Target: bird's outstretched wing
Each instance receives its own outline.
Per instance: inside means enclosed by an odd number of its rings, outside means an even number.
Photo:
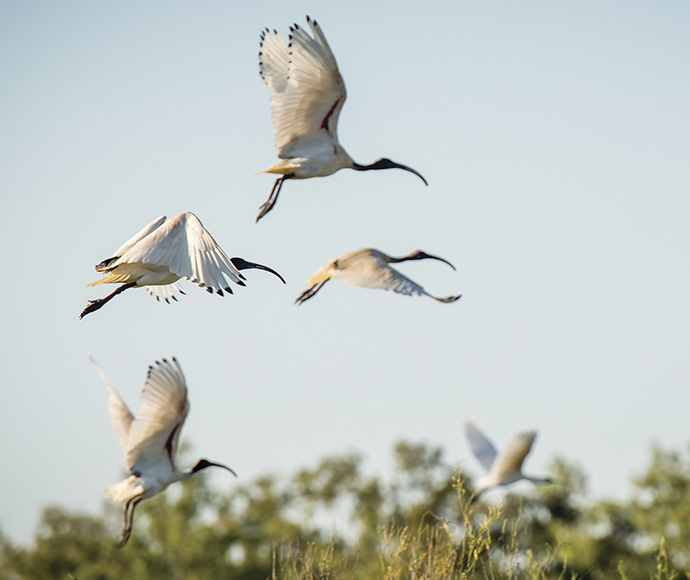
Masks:
[[[244,285],[243,277],[211,235],[203,226],[200,220],[192,212],[184,212],[168,221],[122,255],[113,265],[138,262],[167,267],[173,273],[221,295],[223,290],[233,293],[223,275],[238,285]]]
[[[287,47],[276,31],[266,30],[262,33],[261,48],[259,55],[260,73],[271,94],[271,105],[274,134],[279,157],[288,158],[299,156],[306,150],[331,145],[337,140],[337,124],[339,115],[346,98],[346,90],[334,56],[326,39],[317,22],[306,17],[314,37],[297,24],[292,25]]]
[[[492,443],[480,429],[477,425],[470,421],[465,422],[465,432],[472,451],[475,456],[484,469],[488,472],[491,468],[498,454],[497,450]]]
[[[132,237],[113,253],[113,257],[103,261],[96,266],[96,271],[104,271],[109,269],[112,263],[133,247],[136,244],[160,227],[166,221],[166,216],[161,216],[150,223]]]
[[[346,262],[347,266],[341,269],[337,266],[342,262],[337,257],[333,262],[331,273],[333,277],[346,284],[375,289],[382,289],[405,295],[425,295],[430,296],[422,286],[410,279],[375,255],[365,251],[352,252]]]
[[[189,410],[185,377],[176,359],[170,361],[164,359],[149,367],[147,378],[141,396],[141,406],[130,428],[126,460],[127,466],[132,473],[154,471],[158,468],[168,470],[173,469],[180,433]]]
[[[176,291],[183,295],[186,293],[175,283],[166,285],[154,285],[145,287],[149,294],[155,297],[158,301],[163,300],[169,304],[171,300],[178,301],[175,292]]]
[[[490,471],[499,477],[506,474],[515,473],[520,471],[525,458],[530,451],[536,436],[536,432],[531,431],[521,433],[514,436],[499,453],[494,462]]]
[[[115,389],[98,363],[91,357],[91,362],[96,368],[101,378],[108,388],[109,392],[109,399],[108,404],[110,421],[114,432],[123,450],[127,451],[127,444],[130,430],[134,417],[124,401]]]

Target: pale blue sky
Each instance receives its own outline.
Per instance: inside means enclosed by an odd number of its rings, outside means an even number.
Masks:
[[[329,453],[364,451],[371,471],[388,472],[392,445],[400,438],[442,445],[459,466],[478,474],[461,429],[464,418],[477,415],[499,445],[520,429],[537,428],[541,434],[526,467],[540,473],[555,454],[581,464],[588,474],[594,497],[628,494],[628,479],[646,466],[652,440],[672,449],[687,445],[690,368],[690,226],[690,5],[684,2],[409,3],[356,1],[347,3],[178,3],[4,2],[0,8],[0,183],[5,276],[0,291],[4,404],[0,406],[0,461],[5,470],[0,508],[0,529],[14,539],[27,542],[46,503],[97,513],[104,500],[102,487],[122,477],[123,458],[107,420],[106,391],[87,358],[96,357],[130,406],[136,410],[148,363],[176,354],[188,378],[192,409],[184,432],[195,453],[232,465],[244,482],[265,471],[287,474]],[[257,72],[258,32],[267,25],[282,33],[308,14],[318,19],[337,57],[349,94],[340,119],[340,141],[360,164],[385,155],[423,172],[431,186],[404,172],[339,173],[328,178],[286,183],[276,208],[257,226],[253,220],[274,179],[254,174],[276,161],[267,91]],[[158,304],[142,290],[128,292],[80,322],[78,316],[88,299],[103,296],[108,288],[85,288],[97,275],[92,268],[153,218],[194,211],[228,253],[271,265],[287,278],[287,287],[262,272],[248,272],[248,285],[227,299],[208,295],[185,281],[186,296],[174,306]],[[300,309],[292,305],[309,276],[326,258],[368,245],[398,256],[420,248],[452,260],[458,272],[431,261],[400,268],[436,295],[464,293],[452,306],[331,283]],[[213,475],[218,486],[236,485]]]

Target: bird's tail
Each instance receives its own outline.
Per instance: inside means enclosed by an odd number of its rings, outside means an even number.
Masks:
[[[262,171],[258,172],[253,175],[257,175],[265,173],[281,175],[287,175],[296,171],[301,166],[292,159],[282,159],[277,162],[268,168]]]
[[[93,286],[105,283],[128,283],[136,281],[137,277],[132,275],[135,270],[136,272],[136,266],[129,264],[119,264],[117,268],[107,273],[101,278],[86,285],[89,286]]]
[[[135,476],[130,476],[130,477],[118,483],[110,484],[105,486],[106,496],[109,499],[116,502],[123,502],[144,493],[144,487],[140,479]]]

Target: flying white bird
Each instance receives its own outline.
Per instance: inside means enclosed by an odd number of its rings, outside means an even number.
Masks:
[[[438,301],[448,303],[458,300],[462,295],[440,298],[431,295],[421,286],[405,276],[389,264],[414,260],[429,259],[439,260],[449,265],[455,270],[454,266],[445,259],[418,250],[406,256],[395,258],[375,249],[364,248],[334,257],[322,265],[305,284],[310,287],[299,296],[294,303],[301,304],[315,295],[329,279],[334,278],[345,284],[364,287],[388,290],[405,295],[421,295],[428,296]]]
[[[383,157],[369,165],[361,165],[353,161],[338,141],[337,132],[338,117],[346,98],[346,90],[334,56],[322,31],[316,21],[307,16],[307,21],[313,33],[313,37],[295,23],[291,28],[287,47],[275,29],[262,31],[259,58],[260,74],[271,93],[271,106],[274,135],[280,161],[262,172],[282,175],[276,181],[267,201],[261,206],[257,222],[273,208],[285,180],[328,176],[343,168],[361,171],[399,168],[415,174],[428,184],[425,178],[416,170]]]
[[[548,477],[538,477],[526,475],[521,471],[523,462],[530,451],[536,437],[536,432],[532,431],[520,433],[514,436],[499,453],[492,443],[475,423],[468,421],[465,424],[465,431],[473,453],[479,462],[487,473],[474,482],[475,495],[472,501],[476,501],[482,493],[495,487],[506,485],[522,480],[526,480],[536,483],[552,483],[552,479]]]
[[[184,471],[177,470],[175,462],[180,434],[190,408],[185,378],[177,360],[173,357],[171,362],[165,359],[156,362],[154,366],[149,366],[147,377],[141,396],[141,406],[136,418],[131,412],[97,363],[93,362],[109,391],[109,412],[111,425],[125,453],[127,467],[132,474],[122,482],[106,486],[106,497],[118,502],[125,502],[124,523],[119,543],[121,547],[127,543],[132,529],[134,510],[139,503],[163,491],[172,483],[184,480],[207,467],[221,467],[236,476],[234,471],[227,466],[200,458],[191,469]]]
[[[184,293],[175,283],[182,277],[196,283],[210,293],[214,292],[223,297],[223,291],[234,293],[223,276],[243,287],[245,278],[239,271],[246,269],[258,269],[270,272],[285,283],[284,279],[275,271],[269,267],[247,261],[239,257],[229,258],[196,216],[190,212],[184,212],[167,221],[165,216],[156,219],[135,235],[116,251],[112,257],[105,260],[95,266],[96,271],[105,273],[104,277],[89,284],[93,286],[105,283],[123,283],[114,292],[103,298],[89,301],[80,318],[99,309],[114,297],[129,288],[145,286],[150,294],[169,302],[169,298],[176,300],[174,290]]]

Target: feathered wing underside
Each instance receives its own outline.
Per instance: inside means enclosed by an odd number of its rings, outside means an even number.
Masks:
[[[308,17],[313,37],[296,24],[291,29],[290,41],[287,47],[277,32],[268,30],[263,33],[260,55],[260,73],[271,94],[271,107],[275,141],[279,156],[284,159],[302,156],[307,150],[332,147],[337,143],[337,126],[338,118],[346,97],[346,90],[334,56],[319,25]]]
[[[95,360],[91,359],[101,378],[106,385],[109,391],[109,400],[108,402],[109,416],[112,428],[123,450],[127,451],[127,443],[132,422],[134,421],[134,416],[129,409],[126,404],[107,377],[105,373]]]
[[[530,451],[536,436],[536,432],[532,431],[518,434],[513,437],[498,454],[490,470],[490,474],[501,478],[502,475],[520,472],[523,463],[525,458]]]
[[[473,423],[469,421],[465,423],[465,432],[472,451],[475,456],[484,469],[488,472],[491,468],[498,454],[497,450],[492,443],[478,427]]]
[[[131,472],[135,474],[145,471],[173,469],[180,433],[189,410],[186,381],[181,368],[174,357],[171,361],[164,359],[151,366],[141,396],[141,406],[131,426],[128,441],[126,463]]]
[[[242,275],[233,265],[225,253],[195,215],[190,212],[185,212],[168,221],[149,235],[143,243],[137,244],[125,253],[113,264],[130,263],[148,263],[166,267],[177,276],[186,278],[193,282],[222,294],[222,289],[228,289],[228,285],[223,275],[233,282],[241,284]]]
[[[260,74],[271,94],[280,93],[284,92],[286,88],[288,78],[289,56],[288,49],[281,37],[275,30],[272,31],[267,28],[261,34],[261,39],[259,57],[259,62]]]
[[[150,295],[155,297],[158,301],[163,300],[168,304],[171,300],[178,301],[175,292],[185,295],[185,292],[179,287],[177,283],[172,283],[174,284],[146,286],[145,288]]]
[[[154,220],[133,236],[112,254],[113,258],[105,260],[96,266],[96,271],[101,271],[106,270],[115,259],[122,256],[126,252],[132,248],[136,244],[161,226],[166,220],[166,216],[162,216]]]
[[[424,288],[379,258],[373,255],[359,255],[353,262],[351,267],[339,269],[336,262],[332,271],[332,276],[342,282],[347,284],[375,289],[383,289],[406,295],[428,295]]]

